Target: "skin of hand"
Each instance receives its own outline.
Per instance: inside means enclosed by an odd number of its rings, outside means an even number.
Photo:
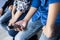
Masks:
[[[14,13],[16,9],[16,6],[13,6],[12,15],[12,17],[9,23],[9,26],[12,26],[10,25],[14,26],[14,24],[22,14],[22,12],[20,11],[16,11],[15,15]]]
[[[51,37],[55,36],[55,32],[56,26],[54,26],[56,18],[60,9],[59,10],[60,4],[60,3],[53,3],[55,4],[50,4],[49,6],[48,17],[46,25],[43,29],[43,33],[45,34],[47,38],[51,38]]]
[[[27,14],[23,20],[16,22],[16,24],[21,26],[21,30],[24,30],[24,27],[25,29],[28,22],[34,13],[36,12],[37,8],[33,7],[30,7],[30,8]],[[19,30],[19,28],[16,29]],[[33,12],[33,10],[34,10],[34,11]]]
[[[44,26],[43,28],[43,32],[46,36],[47,38],[51,38],[55,36],[55,29],[57,28],[53,27],[48,27]]]
[[[10,21],[9,24],[10,25],[14,25],[14,24],[22,14],[22,12],[18,11],[17,11]]]
[[[26,29],[27,21],[26,20],[22,20],[20,21],[19,21],[14,24],[19,25],[20,25],[20,28],[17,28],[14,30],[19,31],[23,31],[24,29],[25,27]]]
[[[9,22],[8,26],[13,26],[15,22],[14,19],[11,19]]]

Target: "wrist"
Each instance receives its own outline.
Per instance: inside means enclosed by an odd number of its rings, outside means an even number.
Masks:
[[[14,15],[14,12],[11,13]]]
[[[54,24],[50,25],[46,25],[46,27],[50,27],[50,28],[54,27]]]
[[[27,19],[23,19],[23,21],[28,22],[28,20]]]
[[[14,19],[14,14],[12,14],[12,19]]]

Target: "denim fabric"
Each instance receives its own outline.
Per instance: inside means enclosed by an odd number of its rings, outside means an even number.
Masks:
[[[51,37],[52,38],[47,38],[45,34],[43,33],[42,32],[41,36],[39,40],[59,40],[60,36],[60,24],[56,24],[55,27],[56,27],[55,32],[55,36]]]
[[[5,12],[7,13],[3,13],[5,14],[1,16],[0,19],[0,23],[4,23],[9,21],[11,17],[11,11],[9,10],[7,11]]]
[[[40,20],[38,20],[34,22],[32,22],[32,18],[28,23],[27,28],[23,31],[21,31],[15,36],[15,40],[27,40],[36,34],[38,31],[39,30],[42,28],[42,24],[41,24]]]
[[[8,10],[6,10],[4,14],[0,17],[0,23],[6,31],[8,31],[8,32],[10,36],[15,37],[15,36],[18,32],[19,31],[10,30],[9,31],[7,27],[8,27],[9,20],[11,19],[11,12],[8,8]],[[26,14],[25,13],[22,15],[21,16],[17,21],[22,20],[25,16]]]

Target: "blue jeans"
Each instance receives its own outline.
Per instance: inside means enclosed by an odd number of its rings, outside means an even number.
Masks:
[[[15,40],[27,40],[33,36],[42,28],[42,24],[41,24],[40,20],[38,20],[34,22],[32,22],[32,18],[28,23],[27,28],[23,31],[21,31],[15,36]]]
[[[9,30],[7,29],[9,21],[11,18],[11,11],[9,9],[4,13],[5,14],[1,16],[0,19],[0,23],[3,27],[6,31],[7,30],[10,36],[15,37],[15,36],[18,32],[19,31]],[[22,20],[26,14],[25,13],[22,15],[21,16],[17,21]]]
[[[57,34],[53,37],[49,38],[48,39],[44,33],[41,34],[41,36],[39,40],[59,40],[60,36],[60,24],[57,24],[56,27],[55,34]]]
[[[5,30],[8,31],[9,35],[13,37],[18,33],[19,32],[17,32],[13,30],[9,30],[7,29],[8,23],[11,18],[11,12],[7,7],[7,9],[4,14],[0,17],[0,23]],[[14,34],[13,35],[13,33],[14,33]]]
[[[13,37],[15,37],[15,36],[18,32],[19,31],[12,30],[8,30],[9,35]],[[21,17],[16,21],[18,21],[22,20],[25,16],[27,14],[25,14],[21,15]],[[7,27],[8,27],[8,26],[7,25]]]
[[[5,12],[4,15],[3,14],[0,18],[0,24],[1,24],[5,23],[9,21],[11,17],[11,11],[9,10]]]

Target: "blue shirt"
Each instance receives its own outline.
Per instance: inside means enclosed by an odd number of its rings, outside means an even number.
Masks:
[[[43,25],[46,25],[47,15],[48,17],[48,8],[49,6],[47,5],[54,3],[60,2],[60,0],[34,0],[34,3],[33,1],[32,6],[38,8],[37,12],[35,13],[33,17],[35,18],[39,17],[35,15],[42,14],[38,16],[42,17],[41,18],[41,21]],[[58,23],[60,23],[60,17],[59,19],[60,15],[60,11],[57,17],[55,22]],[[36,3],[35,4],[35,2],[36,2]]]
[[[40,0],[32,0],[32,2],[31,6],[37,8],[37,10],[33,16],[32,19],[33,22],[39,19],[41,14],[40,14],[39,10],[40,4],[41,3]]]

